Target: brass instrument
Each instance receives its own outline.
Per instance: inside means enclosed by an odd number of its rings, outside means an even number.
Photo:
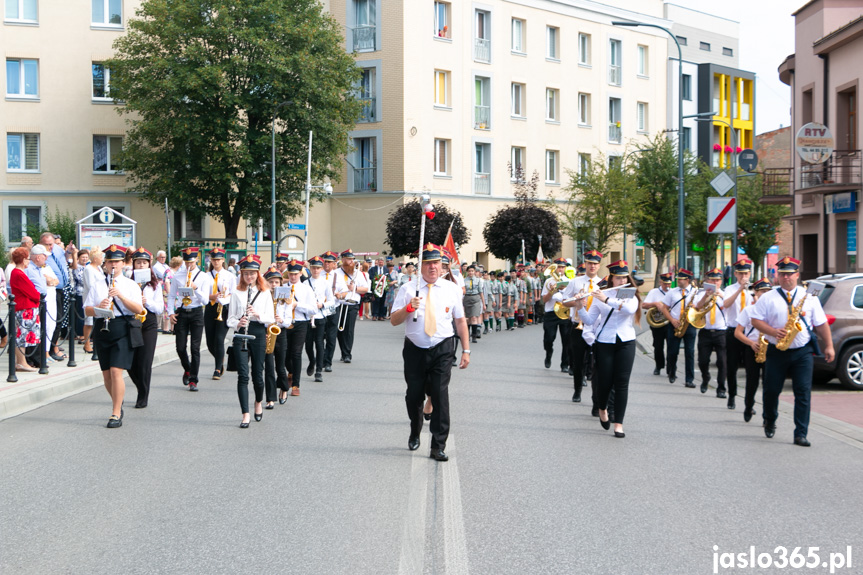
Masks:
[[[779,350],[784,351],[788,349],[795,338],[805,328],[799,320],[803,305],[809,293],[805,293],[798,303],[790,311],[785,327],[786,335],[780,340],[778,340],[776,346]]]
[[[562,301],[555,301],[553,308],[553,312],[555,316],[562,320],[568,319],[570,316],[570,309],[563,305]],[[558,289],[556,284],[566,281],[559,276],[556,271],[556,266],[549,266],[544,272],[544,276],[555,281],[555,289]]]
[[[223,309],[223,305],[218,299],[221,294],[218,290],[218,277],[220,273],[218,271],[214,277],[213,294],[217,295],[217,299],[214,303],[217,307],[217,315],[214,321],[223,321],[222,315]]]
[[[766,354],[768,347],[769,343],[763,335],[760,335],[758,341],[758,349],[755,355],[755,359],[756,363],[765,363],[766,359]]]
[[[678,326],[675,328],[674,335],[677,338],[682,338],[687,330],[689,325],[689,311],[694,307],[695,296],[693,296],[683,313],[681,315]]]
[[[716,300],[719,295],[715,289],[703,309],[699,310],[694,307],[690,307],[687,311],[687,322],[697,329],[703,329],[706,325],[706,316],[712,307],[716,305]]]
[[[280,300],[282,303],[286,303],[289,305],[293,303],[294,299],[294,286],[292,285],[291,297],[285,302],[284,297]],[[289,329],[293,329],[294,325],[293,320],[290,325],[286,328]]]
[[[669,321],[664,315],[657,307],[653,307],[648,310],[646,317],[647,322],[650,326],[654,328],[658,328],[666,326],[669,322]]]
[[[281,332],[281,328],[275,323],[267,327],[266,341],[266,345],[265,354],[269,355],[273,353],[274,351],[277,338]],[[274,315],[278,304],[278,300],[274,300]]]
[[[190,289],[192,278],[192,268],[187,268],[187,281],[185,287]],[[189,296],[185,296],[181,299],[183,307],[190,305],[192,300]]]
[[[109,324],[110,318],[105,318],[103,325],[101,329],[102,332],[106,332],[110,331]],[[113,288],[115,283],[114,278],[114,269],[112,266],[109,283],[110,283],[110,288]],[[109,305],[109,309],[113,310],[114,305],[112,297],[112,301]]]
[[[134,314],[134,317],[142,323],[144,322],[147,316],[148,311],[145,306],[146,300],[145,296],[143,292],[145,284],[138,284],[142,291],[142,312],[139,314]]]

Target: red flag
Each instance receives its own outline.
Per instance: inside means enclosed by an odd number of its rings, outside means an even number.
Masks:
[[[451,261],[451,267],[455,268],[460,267],[460,262],[452,235],[452,223],[449,229],[443,246],[449,253]]]

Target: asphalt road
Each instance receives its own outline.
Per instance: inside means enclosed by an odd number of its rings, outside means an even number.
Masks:
[[[819,546],[822,553],[856,550],[853,567],[836,573],[863,573],[863,456],[860,446],[810,429],[811,449],[792,446],[793,422],[782,416],[775,439],[764,438],[758,415],[748,425],[742,421],[742,399],[736,412],[727,411],[724,401],[652,376],[650,361],[637,356],[623,441],[602,430],[587,403],[571,404],[571,377],[542,367],[541,328],[534,327],[487,336],[475,345],[470,368],[455,374],[450,388],[452,419],[448,464],[429,460],[427,432],[419,452],[409,453],[401,361],[402,331],[382,322],[359,322],[353,364],[337,364],[322,384],[304,380],[301,393],[242,431],[233,373],[216,383],[204,377],[198,394],[181,385],[178,362],[156,368],[149,408],[133,410],[135,390],[131,385],[122,429],[104,429],[110,410],[107,393],[97,388],[0,423],[0,573],[163,573],[540,574],[544,573],[685,574],[713,573],[714,552],[774,552],[775,547]],[[733,572],[772,573],[794,570],[748,569]],[[212,359],[204,358],[201,374],[212,373]],[[824,567],[805,572],[828,573]]]

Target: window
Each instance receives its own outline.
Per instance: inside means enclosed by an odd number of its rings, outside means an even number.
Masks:
[[[525,85],[518,83],[512,83],[511,92],[512,103],[511,114],[513,116],[522,118],[525,117]]]
[[[691,128],[684,127],[682,133],[682,146],[684,150],[691,150]]]
[[[435,37],[444,38],[451,38],[450,19],[450,3],[436,1],[434,4],[434,19],[435,19],[433,32]]]
[[[618,98],[609,98],[609,130],[608,141],[612,143],[621,143],[622,139],[621,116],[621,100]]]
[[[559,28],[550,26],[547,26],[547,58],[558,61],[560,52],[559,49]]]
[[[173,215],[173,224],[175,240],[184,239],[201,239],[203,236],[203,218],[186,211],[174,210]]]
[[[722,52],[723,56],[733,57],[733,48],[723,47]]]
[[[6,59],[6,93],[7,97],[28,98],[38,98],[38,60],[32,59]]]
[[[376,158],[376,140],[373,136],[366,138],[356,138],[352,141],[355,147],[354,158],[352,164],[354,171],[354,192],[373,192],[377,191],[376,178],[377,165]]]
[[[647,77],[649,69],[648,66],[648,47],[643,45],[638,45],[638,50],[637,57],[638,55],[638,60],[637,75]]]
[[[711,51],[711,47],[710,43],[704,42],[700,42],[699,48],[703,51]]]
[[[523,20],[512,18],[512,44],[511,51],[519,53],[525,53],[525,37],[524,39],[525,23]]]
[[[110,71],[103,63],[94,62],[92,65],[92,99],[97,100],[111,100],[110,95]]]
[[[691,75],[683,74],[682,77],[682,88],[681,86],[683,100],[692,101],[691,84]]]
[[[362,110],[360,118],[358,122],[362,123],[367,122],[376,122],[376,107],[375,84],[376,68],[363,68],[361,71],[362,75],[357,90],[357,99],[362,103]]]
[[[474,128],[484,130],[490,129],[490,78],[480,77],[475,77],[475,101]]]
[[[521,147],[511,147],[511,181],[524,181],[525,155],[525,148]]]
[[[610,85],[620,86],[622,77],[621,70],[621,42],[618,40],[609,40],[609,59],[608,82]]]
[[[490,44],[490,12],[477,10],[475,13],[475,30],[476,32],[474,50],[474,59],[478,61],[487,63],[490,62],[491,51]]]
[[[435,106],[445,107],[449,107],[449,71],[435,70],[435,91],[434,102]]]
[[[37,172],[40,170],[39,155],[39,134],[7,134],[7,171],[12,172]]]
[[[559,90],[555,89],[547,88],[546,93],[546,120],[557,122],[559,121],[559,113],[558,109],[559,103]]]
[[[122,0],[92,0],[92,14],[91,21],[93,25],[116,26],[122,26]]]
[[[590,171],[591,159],[591,155],[584,153],[578,153],[578,174],[585,174]]]
[[[642,132],[648,132],[648,120],[647,116],[648,110],[648,104],[643,102],[637,102],[637,131]]]
[[[32,206],[11,206],[8,208],[9,220],[7,230],[8,241],[11,242],[19,241],[24,235],[30,235],[28,232],[38,231],[41,226],[41,208]]]
[[[21,22],[34,23],[38,21],[38,5],[37,0],[5,0],[5,20],[8,22]]]
[[[687,46],[688,44],[687,38],[685,37],[680,36],[676,36],[676,38],[680,46]]]
[[[120,167],[117,160],[122,148],[123,137],[117,136],[93,136],[93,171],[95,172],[112,174],[120,171]]]
[[[578,103],[579,125],[589,126],[591,124],[590,101],[590,94],[583,93],[579,93],[578,98]]]
[[[435,139],[434,144],[434,175],[441,176],[449,175],[448,162],[450,140],[441,139]]]
[[[589,66],[591,63],[591,36],[588,34],[580,33],[578,37],[578,42],[579,64]]]
[[[376,50],[376,0],[353,0],[353,6],[356,23],[355,27],[351,29],[353,38],[353,47],[354,51],[372,51]]]
[[[474,193],[481,195],[490,195],[491,189],[490,181],[491,177],[490,170],[490,144],[481,144],[477,143],[475,147],[474,187]]]
[[[546,150],[545,179],[546,183],[558,183],[557,174],[557,159],[558,151]]]

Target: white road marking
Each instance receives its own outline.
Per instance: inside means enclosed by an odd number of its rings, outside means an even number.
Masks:
[[[422,575],[424,571],[425,549],[425,531],[427,522],[426,511],[426,506],[429,479],[432,460],[426,456],[421,455],[423,447],[412,455],[410,488],[402,532],[398,575]]]
[[[447,440],[447,448],[450,458],[448,462],[440,464],[443,468],[444,534],[445,569],[446,575],[468,575],[469,571],[465,530],[463,517],[460,482],[457,463],[454,438],[451,434]]]

